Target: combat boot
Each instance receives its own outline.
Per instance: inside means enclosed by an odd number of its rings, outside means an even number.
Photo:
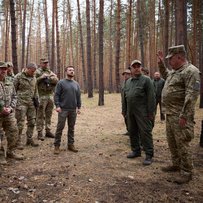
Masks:
[[[34,142],[32,138],[31,139],[27,139],[26,145],[29,145],[33,147],[38,147],[39,145],[39,144]]]
[[[192,180],[192,174],[189,174],[185,175],[181,174],[181,175],[175,178],[174,178],[173,182],[179,184],[183,184],[187,183]]]
[[[38,140],[44,141],[44,137],[42,132],[40,130],[38,133]]]
[[[54,154],[57,154],[57,156],[60,152],[59,146],[55,146],[54,150]]]
[[[22,155],[17,154],[13,151],[9,151],[8,153],[7,151],[7,157],[10,158],[18,160],[23,160],[24,158],[24,156]]]
[[[73,144],[69,144],[68,146],[68,150],[73,152],[77,153],[78,151]]]
[[[151,165],[153,161],[152,158],[152,156],[146,155],[146,157],[144,161],[143,160],[143,165],[147,165],[145,166],[150,165]]]
[[[45,135],[45,137],[51,138],[55,138],[54,134],[49,131],[47,131]]]
[[[170,166],[163,167],[160,169],[164,172],[175,172],[180,171],[180,168],[177,166],[172,165]]]
[[[7,165],[7,162],[4,155],[2,154],[0,154],[0,165]]]

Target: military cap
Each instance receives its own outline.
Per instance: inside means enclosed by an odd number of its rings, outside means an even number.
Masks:
[[[141,66],[141,61],[137,60],[133,60],[131,64],[132,67],[134,64],[140,64]]]
[[[29,68],[33,68],[37,69],[37,65],[34,63],[29,63],[27,66],[28,70]]]
[[[179,45],[177,46],[173,46],[168,49],[168,53],[166,57],[166,59],[170,58],[176,54],[181,53],[186,53],[185,46],[183,45]]]
[[[6,62],[0,61],[0,68],[8,68],[8,66]]]
[[[130,74],[131,74],[131,71],[129,69],[125,69],[123,73],[121,74],[124,75],[125,73]]]
[[[8,67],[13,67],[13,63],[11,62],[7,62]]]
[[[42,63],[48,63],[48,59],[44,58],[41,58],[40,61]]]

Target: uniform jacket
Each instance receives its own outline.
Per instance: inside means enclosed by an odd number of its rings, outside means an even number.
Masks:
[[[130,112],[145,116],[154,115],[155,107],[155,99],[154,88],[151,80],[148,76],[141,75],[137,77],[133,77],[127,80],[125,85],[124,88],[124,95],[122,101],[122,113],[125,115]]]
[[[28,104],[33,103],[33,98],[38,98],[38,92],[37,85],[37,81],[35,76],[31,77],[26,74],[24,71],[17,74],[14,79],[14,85],[16,90],[18,101],[18,105],[23,104]]]
[[[5,79],[4,81],[0,81],[0,98],[1,108],[4,107],[10,107],[14,108],[16,107],[17,99],[16,93],[13,83],[10,82]]]
[[[166,79],[164,87],[162,91],[162,96],[163,112],[170,115],[178,115],[179,117],[183,117],[185,118],[194,116],[194,112],[195,104],[197,100],[199,94],[200,86],[200,73],[198,69],[193,65],[189,63],[187,63],[177,70],[173,70],[171,71],[166,68],[163,63],[160,63],[159,66],[160,71],[164,79]]]
[[[164,88],[165,80],[162,78],[158,79],[157,81],[157,79],[153,79],[153,82],[155,90],[156,99],[160,99],[161,97],[163,86]]]
[[[38,68],[35,75],[36,75],[38,88],[39,96],[48,96],[53,95],[55,88],[56,85],[58,81],[58,79],[56,75],[57,74],[54,74],[51,70],[47,68],[47,69]],[[45,79],[39,78],[44,74],[46,74],[49,76]]]

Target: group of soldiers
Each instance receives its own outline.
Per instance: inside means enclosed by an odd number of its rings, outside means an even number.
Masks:
[[[162,88],[161,101],[163,109],[161,120],[165,120],[164,113],[166,116],[166,134],[173,164],[162,168],[162,172],[180,172],[180,175],[170,181],[180,184],[186,183],[192,180],[193,168],[192,153],[190,147],[190,143],[194,136],[194,123],[195,104],[199,95],[200,85],[200,71],[195,66],[188,62],[187,55],[184,45],[169,47],[168,54],[164,59],[163,53],[160,50],[157,54],[159,70],[165,81]],[[156,105],[160,102],[155,95],[154,87],[156,88],[151,79],[142,72],[141,60],[133,60],[129,69],[124,72],[126,81],[122,89],[122,113],[127,124],[127,129],[129,133],[131,148],[132,151],[127,155],[127,158],[141,157],[142,147],[146,155],[146,157],[143,162],[144,165],[151,165],[153,161],[154,151],[152,132],[154,125],[154,120]],[[171,70],[165,67],[165,59],[167,60]],[[159,81],[160,84],[163,83]]]
[[[10,62],[0,62],[0,134],[1,138],[0,159],[0,164],[7,164],[7,157],[19,160],[23,160],[24,156],[17,153],[15,149],[24,150],[23,139],[23,135],[25,120],[27,121],[26,140],[26,145],[29,145],[33,147],[40,145],[33,140],[34,128],[36,124],[38,135],[38,140],[43,141],[45,137],[54,138],[54,135],[51,131],[51,119],[54,106],[53,95],[58,79],[55,73],[50,70],[48,66],[48,60],[42,57],[39,68],[35,63],[30,63],[20,72],[14,76],[13,71],[13,64]],[[3,143],[6,138],[7,140],[7,145],[6,149]],[[45,135],[44,132],[44,125],[45,127]]]

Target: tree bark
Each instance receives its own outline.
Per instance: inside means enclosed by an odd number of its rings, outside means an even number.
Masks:
[[[90,5],[89,0],[86,0],[86,13],[87,29],[87,64],[88,80],[88,98],[92,98],[93,96],[93,89],[92,74],[91,57],[91,37],[90,20]]]
[[[117,6],[116,23],[116,33],[115,50],[115,71],[116,87],[116,93],[119,93],[120,91],[120,71],[119,67],[120,61],[120,42],[121,32],[120,34],[121,26],[120,15],[121,9],[120,0],[117,0]]]
[[[100,4],[99,19],[99,31],[98,29],[99,33],[99,98],[98,105],[100,106],[104,105],[104,86],[103,69],[103,39],[104,41],[103,37],[104,33],[103,35],[103,29],[104,13],[104,1],[102,0],[100,0]]]
[[[10,0],[10,8],[11,24],[11,30],[12,46],[12,60],[14,68],[12,69],[14,69],[14,73],[17,74],[18,72],[18,67],[17,52],[17,46],[16,42],[17,44],[16,35],[16,24],[15,11],[15,7],[14,0]]]

